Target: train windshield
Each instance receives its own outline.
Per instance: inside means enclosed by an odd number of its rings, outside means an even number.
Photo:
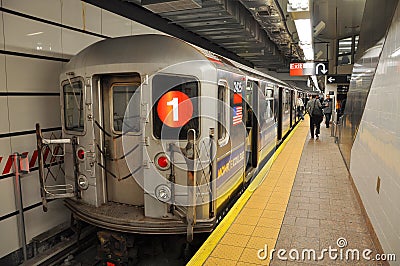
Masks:
[[[63,87],[64,105],[64,121],[66,130],[82,132],[84,131],[84,121],[83,116],[84,118],[83,99],[83,86],[81,81],[74,81],[66,83]]]
[[[153,131],[154,137],[161,139],[187,139],[187,133],[189,129],[194,129],[198,137],[199,134],[199,127],[198,110],[199,102],[197,97],[199,84],[197,80],[192,77],[176,76],[160,74],[153,77],[153,126],[154,124]]]

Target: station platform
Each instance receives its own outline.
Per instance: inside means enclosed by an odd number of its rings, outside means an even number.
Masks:
[[[307,115],[304,121],[300,122],[277,151],[273,158],[267,164],[224,219],[187,265],[327,265],[382,265],[378,262],[361,260],[346,261],[346,256],[339,254],[351,249],[357,249],[361,252],[365,249],[370,249],[373,254],[377,252],[349,178],[349,174],[338,148],[330,134],[330,129],[325,128],[325,124],[321,122],[321,134],[319,139],[311,139],[309,132],[309,118]],[[337,258],[332,259],[327,252],[321,255],[321,250],[330,248],[338,250]],[[312,254],[308,257],[307,251],[302,255],[303,250],[316,250],[315,260]],[[287,252],[278,257],[279,248]],[[272,249],[276,250],[271,259],[270,253]]]

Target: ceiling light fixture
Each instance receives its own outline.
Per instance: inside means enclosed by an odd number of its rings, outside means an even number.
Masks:
[[[317,36],[325,29],[326,25],[324,21],[320,21],[314,28],[314,31],[313,36],[315,37]]]
[[[312,43],[312,39],[311,20],[309,19],[298,19],[294,21],[295,23],[298,34],[300,40],[300,44],[310,44]]]
[[[400,48],[398,48],[388,57],[392,58],[396,57],[400,55]]]
[[[33,36],[42,34],[44,32],[39,31],[41,32],[36,32],[27,34],[27,36]]]
[[[300,42],[299,44],[302,49],[304,53],[305,60],[314,60],[314,52],[313,48],[312,35],[311,20],[309,19],[298,19],[294,21],[298,34]]]
[[[323,54],[323,53],[320,49],[315,56],[315,59],[319,59]]]
[[[295,24],[299,39],[299,45],[303,51],[305,60],[310,60],[310,61],[314,60],[313,39],[313,29],[311,23],[311,17],[309,7],[309,0],[289,0],[288,2],[287,11],[290,12]]]

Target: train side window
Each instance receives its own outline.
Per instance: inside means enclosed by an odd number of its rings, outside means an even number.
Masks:
[[[266,107],[266,111],[265,120],[269,120],[269,119],[273,118],[274,113],[273,110],[273,104],[274,100],[273,89],[266,89],[265,92]]]
[[[218,142],[220,146],[221,146],[225,145],[228,141],[229,137],[228,131],[229,123],[228,125],[229,109],[229,98],[228,90],[227,86],[224,84],[218,86]]]
[[[122,132],[124,125],[124,131],[135,132],[140,132],[140,97],[139,93],[135,93],[140,84],[124,84],[118,83],[112,85],[113,109],[113,127],[114,131],[118,132]],[[134,98],[131,97],[135,94]]]
[[[64,122],[66,130],[82,132],[84,131],[84,118],[83,97],[83,86],[81,81],[77,81],[71,82],[67,81],[63,86],[64,110]]]

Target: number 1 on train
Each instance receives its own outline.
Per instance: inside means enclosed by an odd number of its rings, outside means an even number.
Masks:
[[[178,105],[179,101],[178,103],[178,98],[174,97],[171,101],[167,102],[167,106],[173,106],[172,113],[173,111],[173,121],[179,121],[179,112]]]

